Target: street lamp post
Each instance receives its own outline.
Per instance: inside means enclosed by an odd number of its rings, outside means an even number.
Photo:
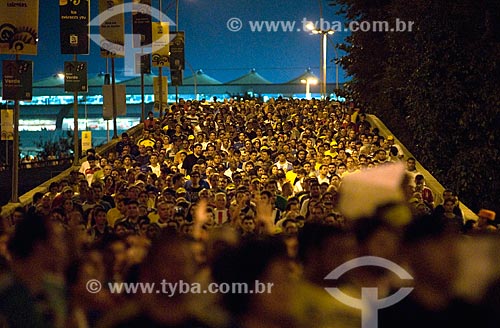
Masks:
[[[322,97],[325,98],[327,93],[326,89],[326,79],[327,63],[326,65],[327,56],[326,52],[327,48],[327,34],[325,33],[321,33],[322,43],[321,54],[322,52],[322,70],[321,68],[322,75],[321,77],[322,81]]]
[[[176,0],[176,13],[175,18],[176,20],[175,25],[176,23],[175,29],[176,33],[178,32],[179,18],[179,0]],[[175,87],[176,94],[176,98],[175,98],[176,103],[178,103],[178,88],[177,83]]]
[[[338,57],[336,53],[335,63],[336,71],[336,90],[340,89],[339,88],[339,68]]]
[[[308,79],[303,79],[302,78],[301,83],[306,85],[305,98],[309,100],[311,99],[311,95],[310,88],[311,85],[316,85],[318,81],[316,78],[306,78]]]
[[[321,86],[320,90],[322,98],[326,98],[327,94],[326,80],[327,72],[327,39],[328,35],[333,35],[335,30],[329,29],[327,30],[317,29],[314,24],[311,22],[306,25],[306,29],[308,29],[312,33],[321,35],[321,51],[320,68],[320,72]]]
[[[335,63],[335,80],[336,90],[340,89],[339,88],[339,58],[337,48],[336,46],[330,38],[329,40],[333,48],[335,54],[335,58],[330,61]]]

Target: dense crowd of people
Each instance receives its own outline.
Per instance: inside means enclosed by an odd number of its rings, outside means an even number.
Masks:
[[[495,322],[489,314],[500,308],[500,301],[491,291],[500,286],[494,279],[474,302],[458,301],[459,296],[453,289],[461,259],[459,246],[464,238],[486,238],[489,243],[496,243],[496,213],[485,209],[478,212],[479,220],[466,220],[459,206],[457,193],[448,189],[438,196],[428,187],[413,158],[407,157],[392,135],[384,136],[367,121],[365,113],[335,101],[287,99],[278,98],[263,103],[257,100],[185,101],[172,105],[164,117],[157,118],[150,111],[138,138],[124,132],[114,151],[104,155],[88,149],[85,162],[67,177],[51,184],[47,193],[36,193],[29,208],[17,208],[11,216],[3,219],[0,278],[0,323],[14,327],[361,327],[361,310],[350,307],[330,296],[323,288],[330,285],[325,278],[332,270],[349,260],[362,256],[377,256],[400,264],[413,274],[416,290],[401,303],[379,313],[381,327],[420,327],[424,325],[462,326],[471,320],[489,325]],[[210,283],[238,283],[269,282],[273,286],[271,293],[181,293],[166,296],[163,292],[114,293],[106,287],[109,282],[154,282],[159,286],[163,280],[195,282],[207,287]],[[380,298],[390,295],[401,285],[390,271],[367,267],[342,277],[337,283],[359,299],[361,286],[378,286]],[[94,278],[105,286],[98,293],[90,292],[88,282]],[[389,180],[395,180],[394,186],[386,187]],[[392,192],[399,197],[384,197]]]

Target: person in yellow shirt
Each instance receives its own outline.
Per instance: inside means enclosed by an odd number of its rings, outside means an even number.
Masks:
[[[138,140],[137,144],[138,146],[143,145],[146,147],[150,147],[154,148],[155,146],[156,140],[153,139],[150,133],[150,131],[146,130],[143,131],[143,136]]]
[[[126,197],[125,194],[119,193],[117,193],[114,199],[116,207],[112,208],[107,212],[106,217],[108,224],[111,228],[113,228],[115,223],[116,222],[120,219],[125,217],[127,208],[126,209],[125,203],[124,201]]]
[[[297,176],[298,176],[298,171],[301,167],[300,163],[296,162],[292,164],[294,165],[293,166],[292,170],[287,171],[286,174],[286,180],[290,182],[293,186],[295,184]]]

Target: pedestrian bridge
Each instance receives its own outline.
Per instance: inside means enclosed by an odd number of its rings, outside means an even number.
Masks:
[[[47,192],[50,184],[61,179],[69,176],[72,171],[80,167],[79,166],[73,166],[65,170],[56,176],[53,177],[26,193],[19,197],[19,203],[9,203],[2,207],[1,216],[5,217],[10,215],[17,206],[25,206],[31,204],[33,196],[36,192]],[[445,188],[441,184],[417,159],[417,170],[424,175],[427,186],[433,191],[435,198],[435,203],[438,204],[442,202],[442,194]],[[374,115],[367,115],[367,120],[371,123],[372,127],[379,129],[381,135],[385,136],[389,135],[393,135],[391,132],[379,118]],[[101,155],[105,155],[115,149],[116,143],[120,140],[116,139],[96,149]],[[477,215],[464,204],[460,202],[460,207],[464,214],[464,219],[466,220],[470,219],[477,220]],[[138,136],[141,134],[143,125],[141,123],[128,131],[129,135]],[[408,149],[403,144],[398,141],[396,136],[395,140],[401,147],[405,155],[405,158],[414,157]],[[5,192],[10,192],[10,190],[1,189]],[[25,178],[22,174],[19,179]]]

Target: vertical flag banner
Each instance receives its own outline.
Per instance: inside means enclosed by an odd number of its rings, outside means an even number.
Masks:
[[[173,86],[179,86],[183,85],[183,77],[182,70],[177,70],[171,69],[171,82]]]
[[[134,70],[136,74],[150,74],[151,72],[151,55],[149,54],[142,55],[138,52],[135,56],[135,68]]]
[[[133,35],[139,38],[134,37],[133,42],[133,47],[138,48],[152,43],[152,30],[151,23],[152,25],[151,8],[151,0],[133,0],[132,23],[132,27]]]
[[[3,100],[32,100],[33,69],[33,61],[15,60],[4,60],[2,63],[3,76],[2,77],[2,96]]]
[[[39,31],[38,26],[39,0],[2,0],[0,3],[0,54],[36,55]]]
[[[175,36],[170,45],[170,68],[173,70],[185,70],[185,46],[184,48],[185,42],[185,34],[183,31],[175,32]]]
[[[13,111],[12,109],[8,109],[6,110],[2,110],[0,111],[1,115],[1,140],[4,141],[8,140],[12,141],[14,139],[13,136],[14,129],[13,128],[14,121],[13,116]]]
[[[88,87],[87,74],[87,62],[82,62],[71,61],[69,62],[65,62],[64,67],[64,87],[66,92],[87,92]]]
[[[158,67],[169,67],[169,22],[152,22],[152,60],[153,66]]]
[[[101,48],[101,57],[124,57],[124,11],[123,0],[99,0],[99,7],[100,29],[101,40],[100,44]]]
[[[82,137],[81,135],[82,145],[82,152],[84,152],[84,154],[87,150],[92,148],[92,132],[90,131],[82,131]]]
[[[89,54],[89,41],[90,25],[89,27],[90,11],[89,0],[60,0],[60,32],[61,54]]]
[[[160,83],[159,77],[154,77],[153,80],[154,103],[154,110],[159,113],[160,106],[159,108],[160,90]],[[164,108],[167,104],[168,98],[168,81],[166,76],[162,76],[162,97],[163,106]]]

